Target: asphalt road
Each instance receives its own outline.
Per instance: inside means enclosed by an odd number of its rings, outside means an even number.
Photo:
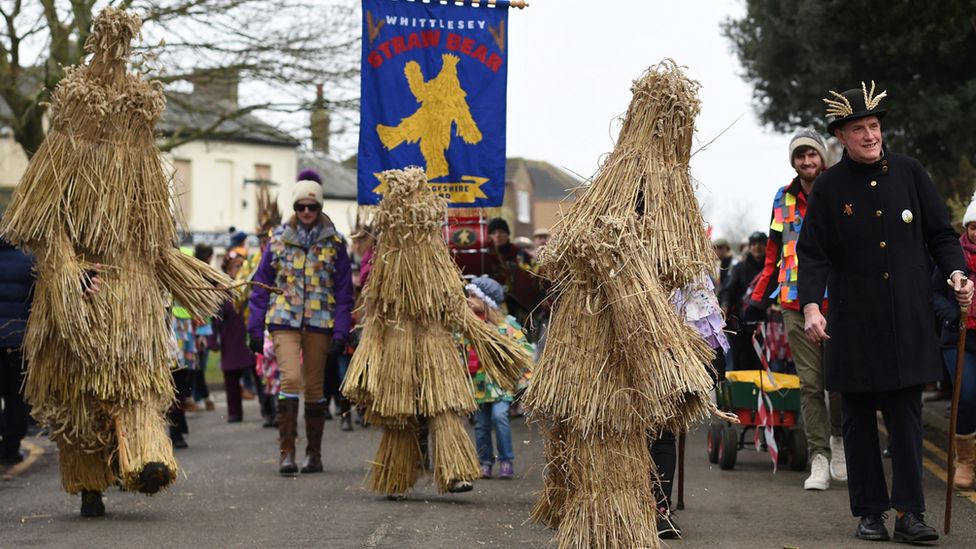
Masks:
[[[541,484],[542,450],[538,431],[515,419],[512,434],[516,449],[516,480],[480,480],[472,493],[442,496],[427,482],[422,482],[407,501],[392,502],[363,489],[369,461],[379,441],[378,429],[341,432],[336,420],[325,424],[325,473],[283,479],[276,474],[276,431],[261,428],[256,406],[246,402],[244,423],[226,425],[221,402],[216,411],[191,414],[189,448],[177,453],[183,470],[178,483],[162,494],[148,497],[112,490],[106,494],[107,517],[87,520],[78,516],[79,499],[60,490],[55,451],[45,439],[30,439],[34,455],[29,466],[9,471],[0,483],[0,547],[264,547],[415,548],[545,547],[554,533],[527,520]],[[806,474],[782,470],[774,474],[767,454],[742,449],[735,470],[722,471],[707,462],[703,428],[688,436],[686,509],[676,515],[686,537],[666,545],[679,548],[805,548],[878,547],[852,537],[856,522],[850,515],[846,487],[841,483],[824,492],[805,492],[801,486]],[[955,496],[952,535],[938,543],[942,547],[976,547],[976,493]],[[938,446],[929,445],[925,488],[931,524],[942,526],[944,484],[939,478]]]

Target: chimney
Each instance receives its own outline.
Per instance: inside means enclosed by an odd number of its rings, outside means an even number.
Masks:
[[[202,69],[196,71],[186,79],[193,84],[195,96],[206,101],[219,102],[226,102],[234,107],[238,107],[238,88],[240,81],[239,69],[233,68],[217,68],[215,69]]]
[[[324,98],[323,89],[323,84],[318,84],[316,91],[316,98],[312,106],[310,119],[310,123],[312,142],[312,147],[313,151],[321,152],[325,154],[329,153],[330,117]]]

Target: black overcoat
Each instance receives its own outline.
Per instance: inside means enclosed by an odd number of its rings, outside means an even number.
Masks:
[[[886,152],[882,160],[868,166],[851,160],[845,151],[842,160],[817,178],[798,242],[798,291],[801,305],[821,302],[826,286],[828,294],[827,332],[831,339],[824,344],[826,390],[846,392],[886,392],[942,379],[942,362],[933,323],[934,314],[930,281],[932,259],[943,272],[966,271],[959,240],[950,225],[947,209],[926,171],[915,158]]]

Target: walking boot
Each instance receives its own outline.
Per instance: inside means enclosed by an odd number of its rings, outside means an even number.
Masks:
[[[321,458],[321,447],[322,437],[325,419],[325,412],[328,405],[328,401],[322,402],[305,402],[305,422],[307,442],[306,455],[301,470],[301,474],[323,472],[323,466]]]
[[[351,410],[351,404],[349,400],[344,397],[339,397],[339,404],[341,416],[341,430],[346,431],[352,431],[353,429]]]
[[[101,517],[105,515],[105,507],[102,498],[102,493],[99,491],[94,491],[82,490],[81,495],[81,504],[80,515],[83,517]]]
[[[297,419],[299,402],[297,398],[278,399],[277,408],[277,414],[279,425],[279,440],[280,446],[279,471],[280,475],[290,476],[298,473],[298,467],[295,460],[297,432]]]
[[[976,463],[976,433],[967,435],[955,435],[955,442],[956,453],[955,460],[955,470],[953,478],[953,484],[956,489],[965,490],[973,489],[974,479],[974,463]]]

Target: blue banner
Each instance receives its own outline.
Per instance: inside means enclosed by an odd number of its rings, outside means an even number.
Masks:
[[[478,7],[403,0],[363,0],[361,115],[358,160],[358,203],[371,206],[380,202],[385,187],[378,175],[384,170],[414,166],[423,167],[434,191],[449,200],[449,207],[497,207],[502,205],[505,183],[507,59],[507,0],[492,8],[483,0]]]

